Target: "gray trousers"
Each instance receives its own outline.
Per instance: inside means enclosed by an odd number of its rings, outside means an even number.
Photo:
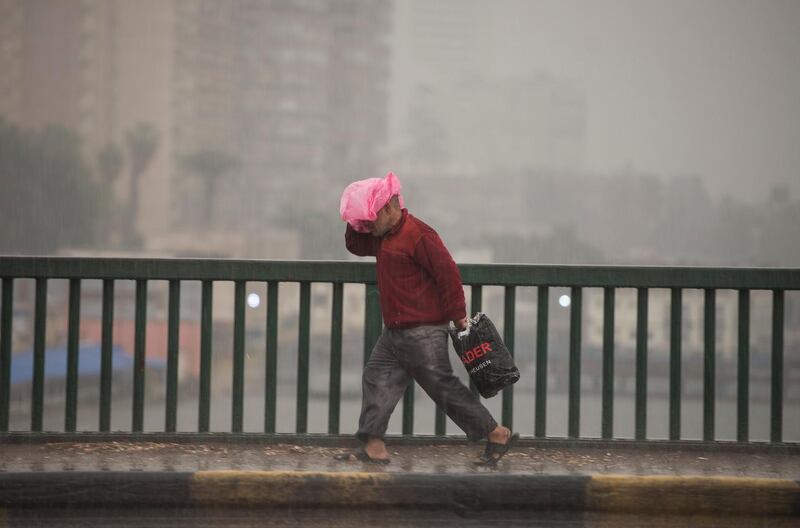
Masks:
[[[391,415],[412,377],[434,401],[466,434],[470,440],[476,441],[486,437],[498,424],[477,397],[454,375],[448,356],[448,333],[446,325],[422,326],[406,329],[384,329],[364,369],[362,380],[362,406],[357,437],[364,443],[368,437],[384,438]]]

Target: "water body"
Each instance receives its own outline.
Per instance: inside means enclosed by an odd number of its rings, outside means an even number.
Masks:
[[[328,433],[329,407],[326,382],[322,391],[319,380],[312,380],[308,406],[307,433]],[[278,433],[295,433],[297,412],[296,386],[281,383],[278,390],[276,428]],[[566,393],[550,393],[547,397],[546,433],[549,437],[567,437],[568,397]],[[662,397],[649,397],[647,404],[647,439],[667,439],[669,434],[669,399]],[[534,391],[522,389],[514,391],[513,429],[523,435],[534,435]],[[601,434],[602,401],[598,394],[581,395],[580,437],[599,438]],[[681,407],[681,438],[686,439],[703,439],[703,401],[695,398],[684,398]],[[614,438],[633,438],[635,429],[635,402],[632,397],[616,395],[614,402]],[[735,400],[725,399],[716,401],[715,431],[717,440],[735,440],[737,428],[737,406]],[[416,386],[414,412],[414,434],[434,435],[435,419],[435,405],[420,388]],[[211,398],[210,430],[216,432],[230,431],[232,403],[230,391],[216,391]],[[264,430],[264,394],[255,390],[246,392],[244,400],[244,432],[260,432]],[[751,441],[768,441],[771,411],[769,402],[751,401],[749,409],[749,428]],[[356,431],[361,402],[360,395],[354,391],[344,392],[340,402],[340,433],[347,434]],[[197,431],[199,403],[196,394],[182,394],[178,403],[177,430],[187,432]],[[164,431],[165,422],[165,401],[162,394],[150,394],[146,400],[144,415],[144,430],[152,432]],[[132,420],[132,399],[118,394],[112,403],[111,429],[115,431],[130,431]],[[77,428],[81,431],[97,431],[99,422],[99,403],[94,398],[82,398],[78,407]],[[792,401],[784,409],[783,439],[787,442],[800,442],[800,406]],[[49,399],[44,414],[44,430],[61,432],[64,427],[64,402]],[[30,401],[15,400],[12,405],[9,429],[23,431],[30,429]],[[390,420],[388,434],[402,433],[402,399]],[[502,396],[498,395],[484,403],[496,419],[502,418]],[[446,431],[448,435],[463,435],[462,431],[448,419]]]

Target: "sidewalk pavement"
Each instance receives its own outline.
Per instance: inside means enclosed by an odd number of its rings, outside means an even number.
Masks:
[[[405,507],[468,510],[500,508],[647,514],[657,515],[702,514],[800,516],[800,445],[766,446],[656,442],[645,444],[628,441],[570,441],[523,439],[493,469],[473,464],[483,445],[454,440],[387,438],[392,460],[388,465],[335,461],[332,456],[355,445],[346,437],[267,437],[253,435],[207,437],[172,435],[53,435],[29,443],[24,435],[0,434],[0,511],[3,507],[159,505],[167,506],[350,507]]]

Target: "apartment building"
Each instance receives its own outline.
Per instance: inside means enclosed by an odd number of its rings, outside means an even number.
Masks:
[[[124,146],[127,131],[140,122],[155,126],[159,139],[157,152],[139,182],[140,207],[135,221],[147,249],[180,251],[181,240],[194,247],[197,231],[256,232],[263,237],[264,226],[274,223],[287,207],[335,208],[329,194],[317,191],[327,185],[378,174],[380,154],[386,139],[391,5],[388,1],[350,0],[234,0],[223,2],[212,0],[36,0],[0,0],[0,115],[21,127],[40,127],[55,122],[80,132],[90,161],[109,142]],[[212,184],[186,166],[187,157],[201,151],[227,156],[235,162]],[[123,203],[130,192],[127,170],[115,189]]]

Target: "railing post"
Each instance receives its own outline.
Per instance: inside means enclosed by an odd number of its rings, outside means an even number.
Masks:
[[[279,281],[269,281],[268,287],[267,334],[266,344],[265,401],[265,409],[264,432],[270,434],[276,432],[277,394],[277,358],[278,334]]]
[[[209,280],[203,280],[201,284],[201,326],[200,359],[199,397],[198,412],[198,432],[209,432],[210,428],[211,369],[212,353],[212,333],[213,282]]]
[[[750,290],[739,290],[738,299],[738,371],[737,410],[737,442],[747,442],[749,438],[749,364],[750,357],[749,348]]]
[[[75,432],[77,424],[78,375],[79,369],[79,333],[80,315],[81,279],[69,279],[69,303],[67,349],[67,370],[66,393],[65,426],[65,432]]]
[[[715,383],[716,327],[716,289],[705,289],[704,298],[704,344],[703,421],[703,440],[709,442],[715,440],[715,393],[716,387]]]
[[[681,435],[681,399],[682,385],[681,381],[682,317],[682,290],[678,288],[672,288],[671,293],[670,346],[670,375],[669,436],[670,440],[679,440]]]
[[[34,360],[32,394],[31,427],[32,432],[41,432],[43,425],[44,387],[46,330],[47,306],[47,278],[36,278],[34,337]]]
[[[647,352],[648,330],[648,288],[637,288],[637,328],[636,351],[636,388],[635,411],[635,440],[645,440],[647,423]]]
[[[580,438],[581,364],[581,337],[582,315],[582,289],[578,287],[571,287],[570,317],[570,347],[569,370],[568,435],[571,438]]]
[[[540,285],[537,290],[537,331],[536,354],[536,376],[535,425],[535,437],[542,438],[546,436],[547,383],[548,343],[548,333],[549,287]]]
[[[165,427],[165,432],[175,432],[177,428],[177,400],[179,349],[180,307],[180,280],[169,280],[168,316],[167,372]]]
[[[434,434],[438,436],[444,436],[446,433],[446,414],[437,404],[435,411]]]
[[[772,348],[771,371],[772,375],[771,386],[771,428],[770,441],[774,443],[782,443],[783,415],[783,381],[784,315],[784,290],[773,290],[772,325]]]
[[[0,432],[8,432],[9,422],[10,401],[11,365],[12,325],[13,315],[13,278],[7,277],[3,277],[2,282],[2,305],[0,308]]]
[[[243,432],[243,410],[245,357],[244,344],[245,308],[245,292],[246,282],[238,279],[234,284],[234,302],[233,367],[232,394],[232,415],[231,432],[238,433]]]
[[[380,336],[382,322],[381,321],[382,317],[380,309],[378,288],[376,284],[372,283],[365,284],[365,316],[364,339],[364,365],[366,365],[375,344]]]
[[[603,331],[603,355],[602,410],[602,438],[607,439],[613,438],[614,381],[614,333],[615,311],[615,289],[607,286],[604,290]]]
[[[479,284],[471,286],[471,313],[467,315],[471,317],[482,311],[482,285]],[[480,395],[478,389],[470,377],[469,385],[472,392],[480,399]]]
[[[110,431],[111,404],[112,394],[112,379],[113,367],[112,363],[113,343],[114,297],[114,279],[103,279],[102,302],[101,369],[100,403],[99,416],[99,431],[104,432]]]
[[[331,332],[331,354],[330,361],[328,434],[339,434],[340,430],[341,371],[342,367],[343,298],[343,282],[333,283]]]
[[[515,319],[516,290],[514,286],[506,286],[504,294],[504,314],[503,339],[512,357],[514,357]],[[502,390],[502,424],[513,430],[514,390],[513,384]]]
[[[403,400],[402,423],[402,435],[413,435],[414,423],[414,393],[416,385],[412,378],[411,378],[404,393]]]
[[[144,279],[136,279],[135,308],[135,332],[134,355],[133,398],[132,432],[143,432],[144,410],[145,368],[146,327],[147,319],[147,293],[148,281]]]
[[[296,433],[303,434],[307,432],[308,410],[309,352],[310,328],[310,298],[311,282],[300,282],[300,289],[298,339],[297,379],[296,422]]]

